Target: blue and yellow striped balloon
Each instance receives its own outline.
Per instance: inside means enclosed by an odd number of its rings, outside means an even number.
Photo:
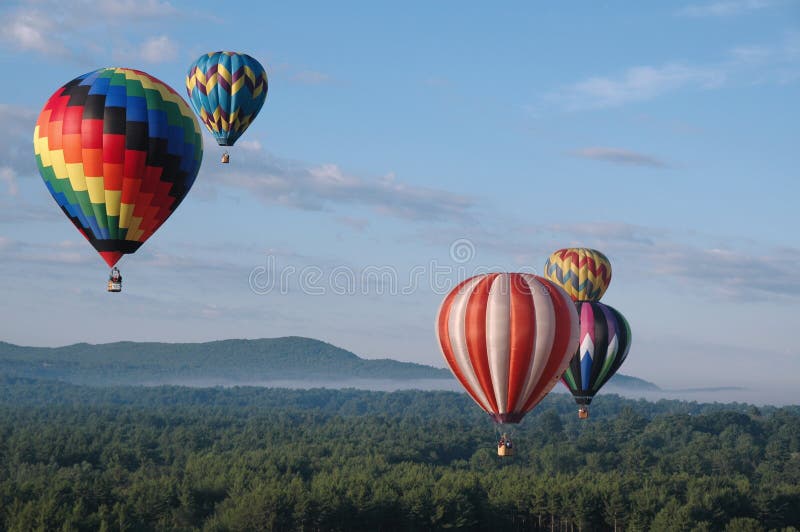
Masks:
[[[196,113],[221,146],[232,146],[254,120],[265,101],[268,88],[267,76],[263,67],[257,60],[246,54],[226,51],[220,51],[202,55],[190,66],[186,79],[186,87],[190,102]]]

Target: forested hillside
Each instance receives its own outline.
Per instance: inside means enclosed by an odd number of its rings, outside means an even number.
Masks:
[[[578,422],[572,400],[565,395],[549,395],[514,433],[518,456],[501,460],[494,451],[495,432],[487,417],[463,393],[406,391],[390,393],[351,390],[195,389],[172,387],[95,388],[17,378],[0,378],[0,530],[432,530],[450,528],[477,530],[774,530],[800,526],[800,408],[757,408],[741,404],[709,405],[673,401],[645,402],[604,395],[595,401],[589,421]]]
[[[451,379],[450,371],[419,364],[401,362],[388,359],[372,360],[363,359],[351,352],[318,340],[300,337],[284,337],[270,339],[248,340],[224,340],[201,343],[121,342],[106,344],[77,344],[56,348],[26,347],[0,342],[0,373],[34,378],[57,379],[80,384],[110,384],[169,383],[184,379],[214,378],[221,380],[251,382],[284,379],[304,380],[368,378],[411,379],[430,378]]]
[[[287,381],[325,383],[335,387],[339,383],[346,385],[354,379],[374,379],[404,381],[427,379],[453,380],[450,370],[388,359],[366,359],[346,350],[316,339],[301,337],[283,337],[257,340],[227,340],[199,343],[125,342],[103,344],[76,344],[55,348],[29,347],[0,342],[0,374],[28,378],[61,380],[77,384],[104,385],[171,384],[202,386],[245,384],[261,384],[272,381]],[[657,386],[642,379],[616,374],[608,384],[621,390],[658,390]]]

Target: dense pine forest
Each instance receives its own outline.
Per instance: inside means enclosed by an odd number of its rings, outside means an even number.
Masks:
[[[496,433],[491,422],[466,395],[452,392],[372,392],[353,390],[290,390],[255,388],[116,387],[98,388],[16,377],[0,377],[0,529],[12,531],[49,530],[416,530],[727,530],[732,531],[791,530],[800,527],[800,409],[660,401],[655,403],[604,395],[594,402],[590,420],[579,422],[569,396],[551,393],[515,430],[516,457],[499,459],[494,448]]]

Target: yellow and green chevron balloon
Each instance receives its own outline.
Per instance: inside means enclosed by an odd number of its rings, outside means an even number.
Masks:
[[[549,279],[565,289],[574,301],[598,301],[603,296],[611,280],[612,272],[610,262],[604,254],[596,250],[587,248],[566,248],[553,252],[546,261],[544,274]]]
[[[197,115],[221,146],[232,146],[254,120],[265,102],[268,88],[267,76],[263,67],[257,60],[246,54],[227,51],[219,51],[202,55],[190,66],[186,79],[186,87],[189,100]]]

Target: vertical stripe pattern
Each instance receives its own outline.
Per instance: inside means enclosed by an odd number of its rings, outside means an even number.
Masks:
[[[578,342],[578,316],[569,296],[564,290],[543,278],[528,274],[506,273],[492,273],[473,277],[463,282],[447,295],[440,308],[437,320],[437,334],[444,358],[457,379],[476,402],[498,422],[517,423],[550,391],[566,368]]]
[[[626,319],[615,309],[602,303],[591,301],[580,301],[575,304],[580,321],[580,342],[577,350],[572,357],[568,367],[563,376],[563,381],[579,405],[588,405],[599,390],[616,372],[627,357],[631,343],[630,327]]]

